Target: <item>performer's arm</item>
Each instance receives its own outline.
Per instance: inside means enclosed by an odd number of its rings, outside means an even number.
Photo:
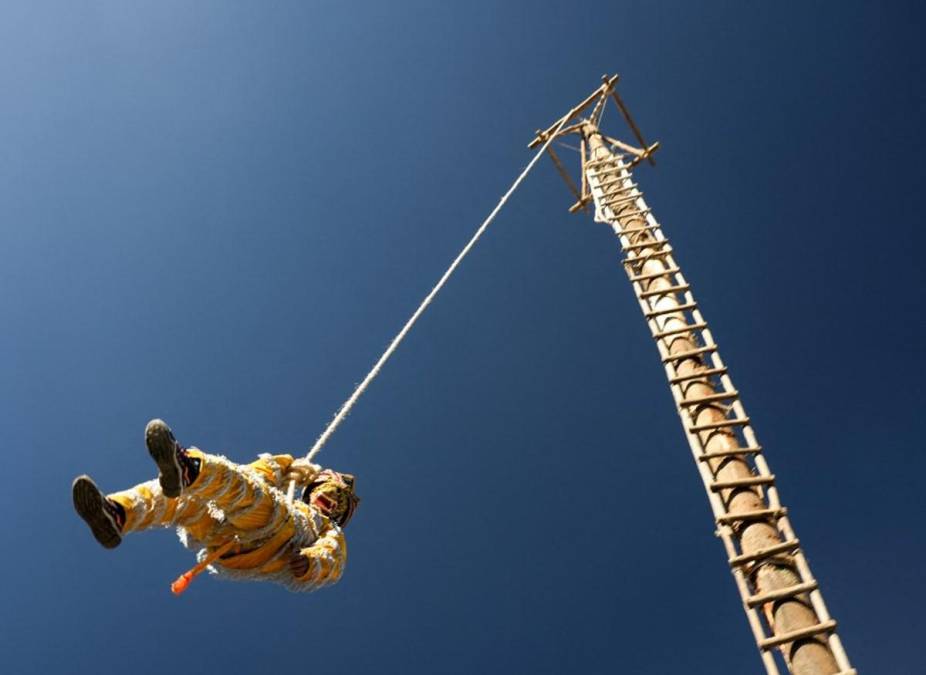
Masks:
[[[249,467],[260,473],[269,484],[279,489],[284,490],[288,489],[288,484],[284,477],[294,460],[293,456],[288,454],[280,454],[276,455],[262,454],[258,459],[250,464]]]
[[[346,561],[347,555],[346,540],[342,531],[337,526],[331,526],[313,545],[294,552],[290,559],[289,566],[297,581],[319,587],[337,582],[341,577]]]

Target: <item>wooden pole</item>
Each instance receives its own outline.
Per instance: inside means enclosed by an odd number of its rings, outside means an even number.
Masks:
[[[822,599],[774,486],[774,481],[709,329],[660,229],[631,180],[627,162],[611,153],[596,126],[588,121],[582,133],[589,152],[585,179],[597,204],[599,216],[610,223],[628,256],[625,262],[645,317],[657,344],[701,478],[704,483],[741,597],[768,674],[779,673],[772,651],[779,649],[790,672],[800,675],[854,674]],[[646,148],[630,117],[625,115]]]

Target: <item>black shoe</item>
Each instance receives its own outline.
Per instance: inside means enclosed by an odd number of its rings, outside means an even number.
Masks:
[[[72,486],[72,494],[75,509],[80,517],[87,523],[97,541],[103,546],[110,549],[117,547],[122,541],[122,530],[126,521],[126,515],[122,506],[104,496],[90,477],[83,475],[75,479]]]
[[[145,438],[149,453],[156,463],[159,469],[159,482],[165,496],[171,498],[179,497],[184,487],[189,486],[196,478],[199,472],[199,460],[191,458],[187,455],[185,450],[176,440],[169,426],[160,419],[153,419],[146,425]]]

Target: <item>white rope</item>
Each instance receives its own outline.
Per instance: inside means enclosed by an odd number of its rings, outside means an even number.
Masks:
[[[364,379],[357,387],[351,396],[342,406],[305,457],[310,462],[323,447],[340,424],[347,416],[356,402],[379,372],[383,366],[459,265],[491,223],[512,194],[524,179],[568,120],[568,114],[550,135],[537,153],[503,196],[453,262],[394,339]],[[290,494],[295,487],[291,483]]]

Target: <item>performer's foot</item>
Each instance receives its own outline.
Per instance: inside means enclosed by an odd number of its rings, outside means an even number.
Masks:
[[[145,432],[146,444],[150,454],[159,468],[159,481],[164,495],[171,498],[179,496],[184,488],[190,485],[196,478],[199,472],[199,460],[189,457],[184,449],[176,440],[169,426],[160,419],[154,419],[147,424]]]
[[[75,479],[72,486],[72,492],[75,509],[80,517],[87,523],[97,541],[106,548],[115,548],[120,544],[122,537],[122,530],[126,521],[125,509],[119,504],[105,497],[90,477],[83,475]]]

